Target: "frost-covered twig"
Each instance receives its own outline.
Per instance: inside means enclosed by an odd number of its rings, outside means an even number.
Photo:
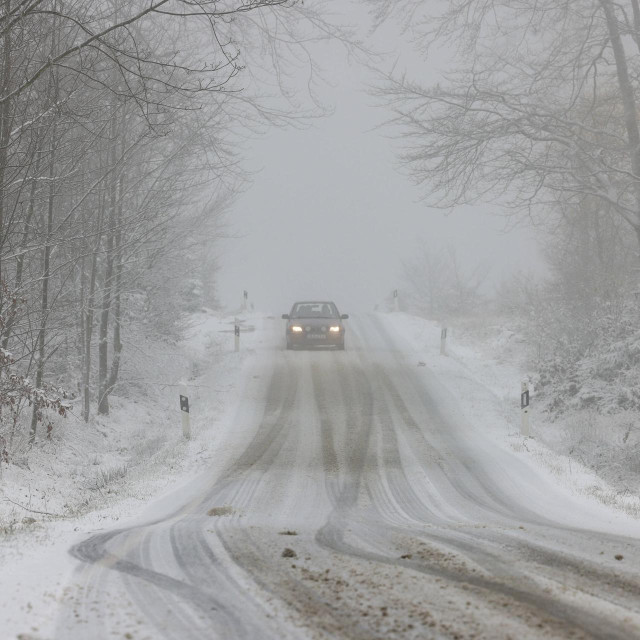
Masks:
[[[56,514],[44,511],[36,510],[27,507],[19,503],[14,501],[9,498],[4,498],[4,500],[29,512],[38,514],[45,515],[57,518],[64,518],[64,515]]]

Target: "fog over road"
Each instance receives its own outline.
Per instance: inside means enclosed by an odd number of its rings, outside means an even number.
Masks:
[[[235,434],[221,450],[219,470],[174,497],[173,512],[142,525],[98,533],[70,550],[79,561],[57,624],[57,638],[73,638],[349,638],[640,638],[640,540],[624,536],[595,515],[589,529],[583,528],[588,512],[515,457],[484,439],[456,411],[454,398],[426,367],[418,367],[383,316],[372,314],[349,319],[346,352],[288,352],[284,350],[282,321],[268,318],[256,329],[265,335],[247,367],[246,385],[234,424]]]

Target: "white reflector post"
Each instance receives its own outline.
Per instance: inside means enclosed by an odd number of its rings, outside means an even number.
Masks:
[[[529,414],[529,387],[528,382],[524,381],[521,385],[521,403],[522,423],[522,427],[521,432],[524,437],[529,437],[530,433]]]
[[[189,400],[187,396],[180,394],[180,407],[182,418],[182,425],[183,437],[188,440],[191,436],[190,423],[190,417]]]

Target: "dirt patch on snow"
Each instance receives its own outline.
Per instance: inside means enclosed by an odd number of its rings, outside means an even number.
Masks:
[[[234,509],[228,505],[217,507],[210,508],[206,515],[213,517],[228,516],[234,514]]]

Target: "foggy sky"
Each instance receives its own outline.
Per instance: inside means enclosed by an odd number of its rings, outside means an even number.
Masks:
[[[421,242],[434,246],[454,246],[462,263],[473,266],[479,262],[491,264],[490,282],[495,283],[516,270],[534,271],[540,263],[532,232],[523,228],[505,233],[505,219],[491,214],[493,206],[462,207],[448,216],[419,202],[420,191],[395,167],[397,146],[390,129],[378,126],[389,116],[365,91],[372,80],[371,71],[349,58],[341,46],[319,47],[322,65],[334,84],[323,89],[322,99],[336,110],[307,129],[274,129],[248,145],[249,167],[262,170],[255,176],[252,186],[241,196],[230,215],[231,231],[240,237],[223,241],[219,285],[220,302],[229,309],[238,308],[245,288],[257,310],[279,313],[288,311],[294,299],[333,299],[343,312],[370,310],[394,288],[402,288],[402,262],[413,257]],[[424,64],[418,60],[412,60],[413,65]]]

